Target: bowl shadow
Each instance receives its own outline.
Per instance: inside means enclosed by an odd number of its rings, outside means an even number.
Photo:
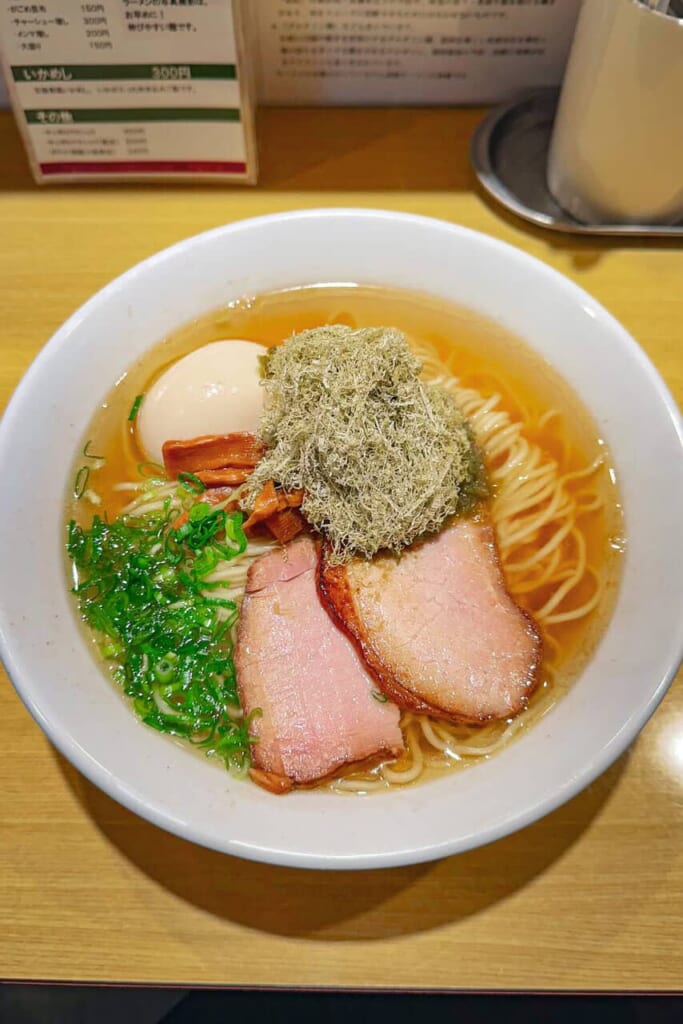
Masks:
[[[106,840],[150,879],[184,901],[219,918],[256,930],[291,938],[337,941],[382,939],[427,931],[477,914],[515,894],[558,862],[572,847],[600,813],[618,783],[627,762],[628,753],[583,792],[545,818],[495,843],[433,863],[369,871],[320,871],[281,867],[242,860],[201,847],[164,831],[122,807],[89,782],[58,753],[57,763],[74,795]]]

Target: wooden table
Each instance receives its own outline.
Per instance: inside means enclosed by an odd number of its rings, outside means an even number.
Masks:
[[[20,703],[3,674],[0,690],[0,978],[258,986],[392,987],[412,989],[683,990],[683,690],[676,685],[630,752],[589,789],[544,820],[491,846],[434,864],[365,873],[318,873],[250,864],[192,846],[153,827],[105,797],[56,754]],[[11,118],[0,114],[0,409],[38,350],[63,320],[100,286],[137,261],[185,236],[237,219],[273,211],[324,205],[373,206],[433,215],[483,231],[521,247],[578,282],[618,317],[640,342],[679,399],[683,396],[683,257],[674,244],[607,241],[541,233],[506,215],[478,195],[468,163],[468,141],[481,110],[317,111],[263,111],[261,119],[262,184],[257,188],[194,187],[37,187],[32,184]],[[12,498],[4,480],[3,502]]]

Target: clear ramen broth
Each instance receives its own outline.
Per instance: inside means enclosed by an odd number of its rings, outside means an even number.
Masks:
[[[237,302],[188,324],[151,349],[114,387],[90,424],[87,435],[92,449],[107,460],[92,472],[83,498],[68,501],[67,517],[87,526],[94,513],[113,519],[130,503],[131,493],[117,489],[122,482],[138,480],[138,466],[145,460],[128,417],[132,404],[171,363],[206,343],[227,338],[242,338],[271,346],[302,330],[332,323],[354,327],[393,326],[404,332],[423,363],[425,379],[438,379],[455,393],[485,454],[492,494],[489,502],[508,590],[520,606],[534,616],[542,635],[544,652],[540,683],[526,709],[514,719],[477,726],[457,725],[407,712],[401,722],[408,752],[392,765],[348,768],[327,784],[338,790],[364,792],[419,780],[487,758],[539,719],[561,695],[591,654],[610,616],[617,590],[624,539],[616,480],[607,449],[578,397],[542,359],[500,326],[468,310],[420,294],[367,286],[327,285],[291,289]],[[80,457],[74,465],[74,476],[84,461]]]

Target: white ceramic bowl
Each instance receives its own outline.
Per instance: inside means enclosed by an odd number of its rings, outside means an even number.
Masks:
[[[683,647],[683,553],[679,527],[683,498],[681,426],[676,407],[650,362],[624,329],[586,293],[540,262],[491,238],[439,221],[387,212],[338,209],[300,212],[244,221],[191,238],[143,262],[99,292],[57,332],[22,380],[0,426],[0,476],[5,490],[0,523],[0,649],[11,678],[32,715],[63,754],[93,782],[129,808],[158,825],[195,842],[246,858],[317,868],[368,868],[430,860],[494,840],[548,813],[589,783],[626,749],[657,706],[677,668]],[[254,786],[232,781],[228,774],[140,724],[123,698],[97,667],[79,629],[65,579],[63,505],[71,459],[92,414],[114,382],[140,354],[181,324],[239,296],[298,284],[351,281],[407,287],[459,302],[498,320],[542,354],[580,394],[610,446],[620,480],[628,542],[622,584],[613,618],[589,665],[570,691],[532,731],[489,762],[431,783],[362,800],[313,791],[276,799]]]

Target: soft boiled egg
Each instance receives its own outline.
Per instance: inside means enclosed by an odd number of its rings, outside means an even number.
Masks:
[[[157,463],[163,462],[162,447],[167,440],[187,440],[207,434],[225,434],[235,432],[256,432],[263,408],[263,390],[260,386],[259,357],[268,352],[264,346],[241,338],[211,342],[175,362],[158,378],[145,395],[137,420],[138,439],[148,458]]]

